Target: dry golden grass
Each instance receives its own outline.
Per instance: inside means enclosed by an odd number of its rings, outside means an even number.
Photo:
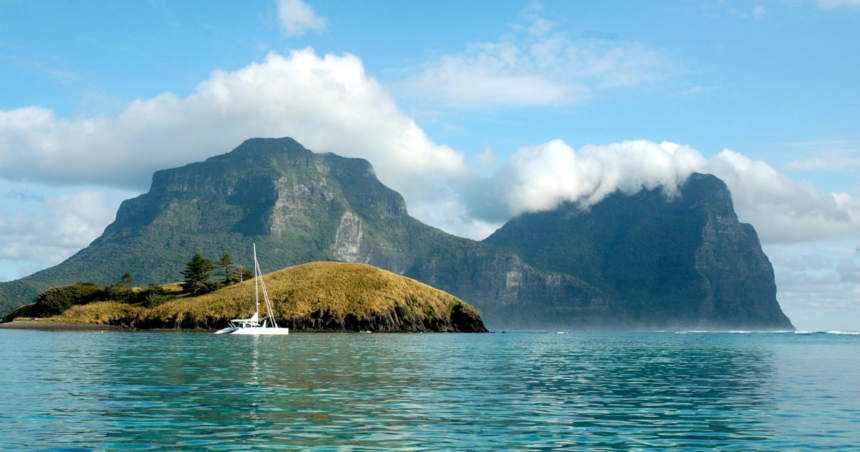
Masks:
[[[302,317],[321,310],[338,313],[342,316],[353,315],[361,319],[370,313],[388,311],[398,306],[408,312],[420,312],[428,317],[447,316],[457,304],[477,315],[477,311],[461,300],[447,293],[416,281],[369,265],[327,262],[316,262],[288,268],[265,275],[264,279],[277,316],[281,318]],[[202,296],[192,297],[182,294],[178,283],[162,286],[168,293],[166,302],[151,308],[108,301],[73,307],[61,315],[51,318],[50,321],[77,323],[108,323],[122,319],[133,319],[137,321],[175,319],[229,319],[250,317],[254,311],[254,281],[247,281],[242,285],[232,285]],[[265,314],[261,293],[261,315]]]
[[[112,301],[106,301],[104,302],[98,302],[85,305],[76,305],[60,315],[43,319],[43,321],[75,323],[109,323],[113,320],[124,318],[139,316],[146,309],[141,307]]]

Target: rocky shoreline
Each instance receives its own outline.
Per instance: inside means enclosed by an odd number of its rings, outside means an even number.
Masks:
[[[53,322],[41,321],[11,321],[13,322],[0,323],[0,329],[19,330],[65,331],[107,331],[124,330],[121,326],[105,324],[89,324]]]
[[[480,321],[476,322],[455,323],[434,321],[430,324],[412,319],[395,320],[390,315],[374,315],[359,320],[352,317],[343,318],[324,312],[319,318],[300,317],[296,318],[278,319],[279,326],[297,333],[357,333],[362,332],[385,333],[485,333],[489,332]],[[158,321],[154,320],[117,319],[107,323],[73,323],[42,321],[16,321],[0,323],[0,329],[54,331],[172,331],[195,332],[212,332],[227,326],[227,319],[195,319]]]

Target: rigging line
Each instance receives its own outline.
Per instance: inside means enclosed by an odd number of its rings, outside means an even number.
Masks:
[[[270,299],[268,295],[264,280],[262,276],[262,272],[260,268],[257,260],[255,258],[255,269],[260,275],[260,283],[262,287],[263,291],[264,299],[266,305],[268,316],[274,327],[278,328],[274,315],[274,310]]]

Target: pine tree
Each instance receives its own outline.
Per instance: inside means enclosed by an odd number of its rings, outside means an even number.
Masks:
[[[186,263],[186,270],[182,272],[184,279],[182,286],[184,290],[192,294],[203,294],[213,289],[213,284],[208,281],[214,268],[210,260],[205,258],[198,253],[193,256],[192,260]]]
[[[228,285],[236,281],[235,280],[233,275],[234,273],[232,269],[234,263],[230,257],[229,253],[225,252],[220,260],[214,263],[223,269],[221,271],[224,276],[224,284]]]

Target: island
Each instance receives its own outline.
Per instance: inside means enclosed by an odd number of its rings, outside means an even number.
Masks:
[[[264,275],[279,326],[302,332],[488,332],[477,310],[458,298],[422,283],[366,264],[327,262],[314,262],[288,268]],[[223,328],[231,319],[247,317],[254,311],[254,286],[251,281],[232,284],[208,293],[195,295],[183,291],[180,283],[130,289],[138,293],[146,290],[156,293],[157,297],[131,297],[134,301],[98,300],[70,306],[60,314],[34,320],[30,315],[38,303],[22,306],[4,318],[6,322],[28,320],[37,324],[101,325],[139,329],[213,330]],[[86,294],[87,283],[79,283],[75,293]]]

